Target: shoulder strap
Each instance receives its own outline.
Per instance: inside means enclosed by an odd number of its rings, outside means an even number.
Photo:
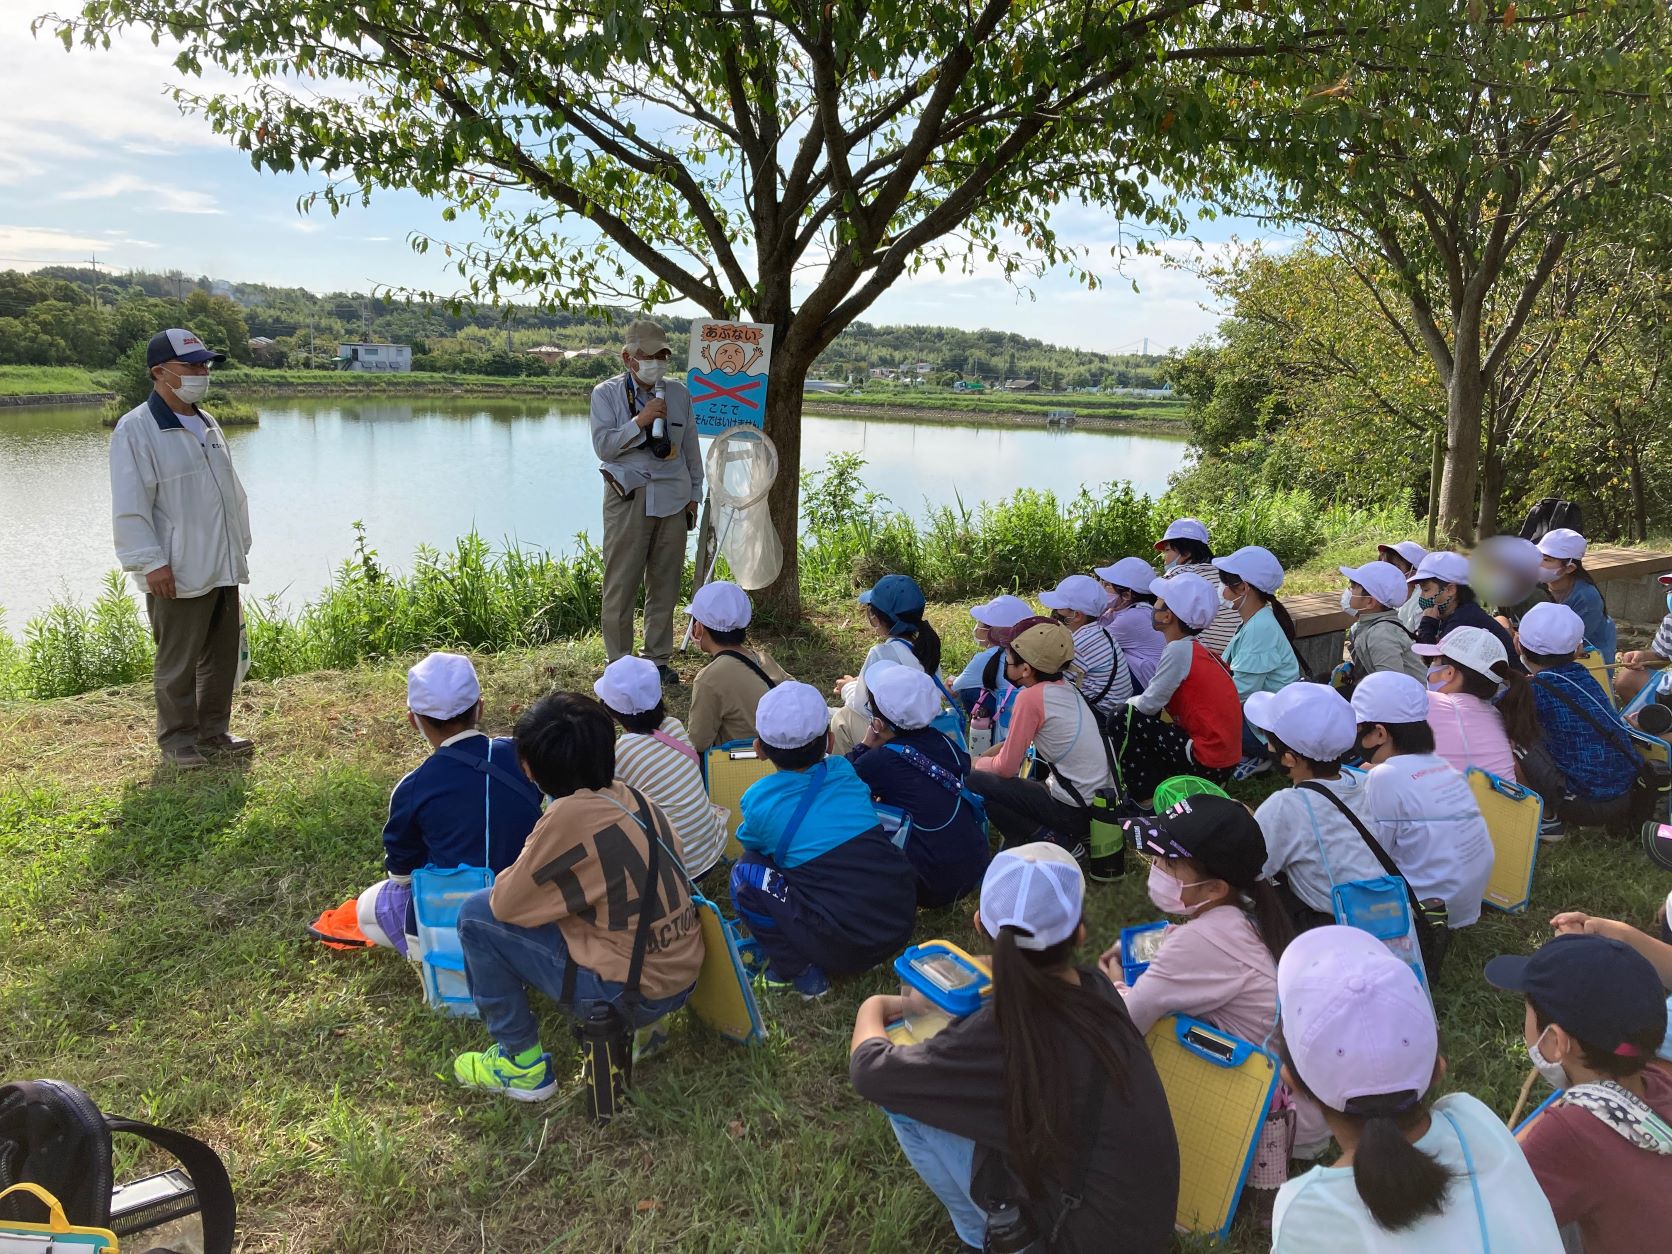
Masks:
[[[542,798],[539,789],[523,776],[513,773],[491,760],[492,741],[489,737],[488,751],[479,759],[453,745],[440,746],[435,750],[437,754],[465,764],[477,771],[483,773],[504,784],[539,810]]]
[[[647,836],[648,854],[646,877],[639,903],[639,918],[634,939],[627,976],[623,986],[624,995],[637,999],[643,962],[647,946],[659,881],[661,849],[661,840],[648,804],[642,794],[629,786],[628,790],[638,807],[638,819]]]
[[[1317,781],[1309,780],[1297,785],[1297,788],[1323,796],[1341,812],[1358,832],[1388,875],[1404,879],[1397,866],[1365,823],[1333,792]]]
[[[1055,1249],[1063,1227],[1071,1213],[1082,1205],[1109,1086],[1108,1077],[1094,1058],[1092,1085],[1096,1090],[1096,1100],[1081,1101],[1082,1120],[1074,1148],[1078,1156],[1073,1180],[1069,1188],[1061,1193],[1047,1242],[1049,1248]]]
[[[1602,736],[1607,743],[1618,752],[1627,755],[1639,778],[1653,784],[1658,783],[1631,741],[1629,732],[1624,746],[1614,733],[1624,729],[1618,725],[1606,724],[1568,695],[1553,683],[1539,683],[1545,672],[1529,677],[1538,687],[1554,696],[1570,710],[1577,714]]]
[[[1106,697],[1112,688],[1114,679],[1117,677],[1121,660],[1120,652],[1107,628],[1099,626],[1101,632],[1110,646],[1110,669],[1107,681],[1096,697],[1089,699],[1089,704],[1094,707]]]
[[[798,831],[828,775],[828,760],[823,760],[807,772],[809,783],[782,834],[775,849],[774,858],[781,868],[789,845]]]
[[[693,763],[700,764],[700,756],[693,746],[679,740],[658,728],[649,733],[650,737],[671,748],[690,759]]]
[[[231,1254],[235,1239],[236,1205],[228,1173],[217,1153],[203,1141],[179,1131],[125,1118],[106,1116],[105,1120],[111,1132],[134,1135],[157,1145],[179,1160],[196,1189],[200,1210],[204,1254]]]
[[[892,741],[881,747],[901,755],[904,760],[928,778],[949,792],[956,794],[961,791],[962,785],[956,776],[945,768],[934,762],[913,746],[899,744]]]
[[[717,656],[734,658],[745,665],[759,677],[771,691],[777,684],[757,662],[738,650],[732,649],[723,649],[718,651]]]

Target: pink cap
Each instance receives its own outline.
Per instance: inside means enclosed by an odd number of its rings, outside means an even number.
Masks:
[[[1354,1098],[1409,1094],[1413,1103],[1429,1089],[1438,1055],[1438,1035],[1432,1007],[1412,968],[1393,954],[1382,941],[1355,927],[1332,925],[1305,931],[1287,946],[1278,964],[1277,984],[1284,1040],[1296,1074],[1326,1107],[1347,1112]]]

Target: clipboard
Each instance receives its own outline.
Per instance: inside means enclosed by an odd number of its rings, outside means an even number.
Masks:
[[[1542,819],[1542,798],[1523,786],[1476,767],[1469,767],[1464,774],[1485,820],[1494,850],[1493,866],[1483,894],[1484,904],[1509,913],[1525,911],[1530,901]]]
[[[695,986],[685,1005],[703,1022],[727,1039],[739,1044],[752,1045],[765,1039],[766,1031],[739,948],[737,925],[723,917],[715,903],[693,890],[692,901],[697,912],[704,946],[704,957]]]
[[[1176,1227],[1223,1240],[1230,1228],[1278,1085],[1280,1065],[1273,1053],[1196,1019],[1174,1014],[1159,1019],[1145,1038],[1166,1093],[1179,1147],[1180,1175]]]
[[[723,854],[728,861],[737,861],[744,852],[735,835],[742,819],[740,802],[743,794],[753,783],[777,771],[771,762],[754,754],[753,740],[735,740],[711,747],[702,757],[702,772],[711,802],[729,811],[725,821],[726,841]]]

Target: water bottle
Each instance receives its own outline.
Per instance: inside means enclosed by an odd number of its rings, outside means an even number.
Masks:
[[[1665,869],[1672,870],[1672,824],[1651,820],[1642,825],[1641,834],[1644,850],[1655,864]],[[1672,926],[1672,916],[1668,916],[1666,926]]]
[[[990,1204],[987,1209],[987,1223],[983,1247],[984,1254],[1035,1254],[1045,1248],[1028,1216],[1013,1201],[1001,1200]]]
[[[582,1071],[589,1117],[597,1124],[609,1123],[625,1096],[631,1070],[631,1036],[621,1015],[608,1002],[592,1003],[579,1029],[582,1058]]]
[[[672,449],[668,435],[665,415],[657,418],[652,422],[650,438],[647,442],[647,446],[656,458],[666,459],[671,455]],[[665,385],[659,381],[653,388],[654,399],[665,401]]]
[[[1101,789],[1092,797],[1087,850],[1088,855],[1087,874],[1093,881],[1110,882],[1123,876],[1126,868],[1126,847],[1124,830],[1115,814],[1121,800],[1114,789]]]

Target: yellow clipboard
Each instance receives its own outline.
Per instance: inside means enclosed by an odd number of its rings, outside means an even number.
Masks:
[[[1538,794],[1513,781],[1509,781],[1476,767],[1466,770],[1466,778],[1486,822],[1494,850],[1493,867],[1483,894],[1483,903],[1506,912],[1517,913],[1526,909],[1530,901],[1542,816],[1542,800]]]
[[[741,796],[752,784],[777,771],[771,762],[755,754],[752,740],[737,740],[711,747],[703,757],[703,773],[711,802],[727,810],[725,856],[730,861],[737,861],[744,852],[735,835],[741,822]]]

